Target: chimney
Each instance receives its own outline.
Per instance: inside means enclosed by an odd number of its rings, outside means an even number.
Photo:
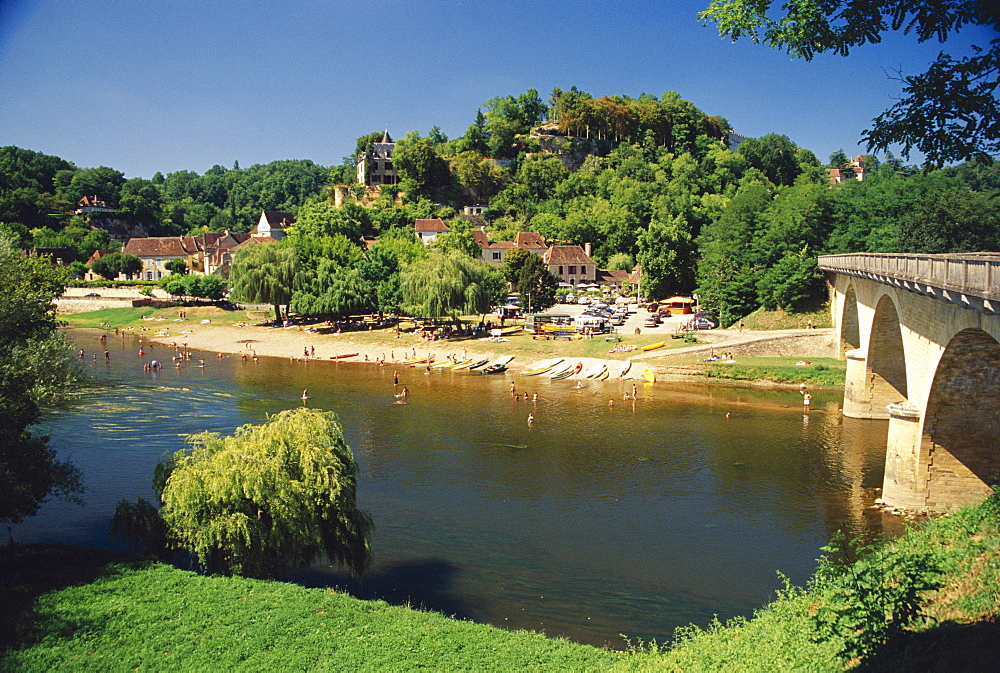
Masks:
[[[588,257],[590,257],[592,252],[592,246],[590,242],[586,242],[584,245],[584,249],[585,253]]]

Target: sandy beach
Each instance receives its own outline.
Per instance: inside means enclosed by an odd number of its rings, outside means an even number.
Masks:
[[[741,351],[748,354],[751,349],[777,350],[799,357],[821,357],[826,349],[824,335],[815,330],[810,341],[797,332],[741,333],[734,330],[720,330],[702,333],[701,338],[708,342],[681,348],[616,353],[609,358],[583,357],[566,353],[565,342],[531,342],[533,350],[525,353],[514,341],[495,341],[484,338],[435,341],[429,342],[414,333],[403,333],[396,337],[392,331],[368,332],[320,333],[301,326],[284,327],[230,326],[209,320],[161,318],[144,321],[142,326],[123,331],[126,335],[145,341],[209,352],[262,357],[325,360],[356,353],[346,361],[393,364],[416,357],[432,355],[435,363],[447,362],[449,356],[458,361],[469,359],[493,359],[513,353],[515,357],[507,369],[514,373],[526,371],[541,360],[563,357],[584,364],[581,375],[598,362],[607,364],[610,380],[617,379],[623,360],[634,360],[631,368],[623,378],[627,380],[642,380],[644,368],[648,366],[659,380],[691,380],[693,371],[686,374],[670,362],[679,357],[707,357],[712,349]],[[525,340],[526,336],[515,336],[514,340]],[[617,344],[608,344],[610,350]]]

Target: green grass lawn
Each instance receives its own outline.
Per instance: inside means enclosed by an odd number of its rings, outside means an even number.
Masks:
[[[0,593],[4,607],[0,621],[0,670],[35,671],[213,670],[490,671],[549,670],[559,671],[626,670],[675,671],[994,671],[1000,648],[1000,500],[993,499],[912,529],[903,537],[838,568],[828,580],[814,579],[806,589],[790,587],[751,617],[703,628],[681,629],[672,649],[643,644],[621,654],[529,632],[512,632],[376,601],[363,601],[328,590],[257,580],[203,576],[158,563],[126,560],[121,554],[65,546],[0,547]],[[920,609],[916,618],[901,617],[907,587],[921,587],[911,595]],[[822,626],[814,617],[826,615]]]

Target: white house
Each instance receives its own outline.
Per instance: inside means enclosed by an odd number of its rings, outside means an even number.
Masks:
[[[430,245],[435,239],[439,235],[450,233],[450,229],[441,218],[433,218],[431,219],[416,219],[414,227],[416,236],[426,245]]]

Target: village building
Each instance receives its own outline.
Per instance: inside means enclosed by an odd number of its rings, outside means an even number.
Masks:
[[[91,196],[83,196],[77,201],[75,213],[79,215],[90,213],[111,213],[115,210],[108,206],[105,202],[95,195]]]
[[[435,240],[437,236],[450,233],[450,229],[441,218],[432,218],[428,219],[415,219],[414,230],[417,238],[421,240],[425,245],[429,245]]]
[[[846,180],[855,179],[862,182],[865,178],[866,167],[864,155],[858,155],[850,160],[849,167],[844,169],[838,168],[827,168],[828,180],[831,185],[836,184],[840,184]]]
[[[161,279],[171,273],[165,265],[173,259],[183,259],[190,270],[192,267],[191,258],[197,256],[198,252],[197,246],[193,242],[193,237],[158,237],[136,238],[131,239],[124,245],[123,254],[133,255],[139,258],[142,263],[142,268],[140,272],[140,279],[152,281]]]
[[[393,164],[392,157],[395,144],[386,130],[381,141],[372,144],[371,153],[363,153],[359,155],[356,167],[356,177],[357,183],[372,187],[398,184],[399,180],[398,173]]]
[[[597,276],[596,264],[590,256],[590,243],[587,243],[585,248],[578,245],[561,245],[549,247],[543,257],[549,271],[562,282],[576,287],[582,284],[595,283]]]
[[[257,239],[272,239],[276,241],[284,237],[286,227],[294,223],[294,218],[291,212],[284,211],[263,211],[258,222],[257,226],[250,236]]]
[[[542,257],[548,248],[542,236],[535,232],[518,232],[514,241],[489,241],[484,226],[479,229],[472,230],[471,234],[476,242],[482,249],[481,258],[484,262],[495,265],[503,263],[508,252],[515,248],[522,248]]]

